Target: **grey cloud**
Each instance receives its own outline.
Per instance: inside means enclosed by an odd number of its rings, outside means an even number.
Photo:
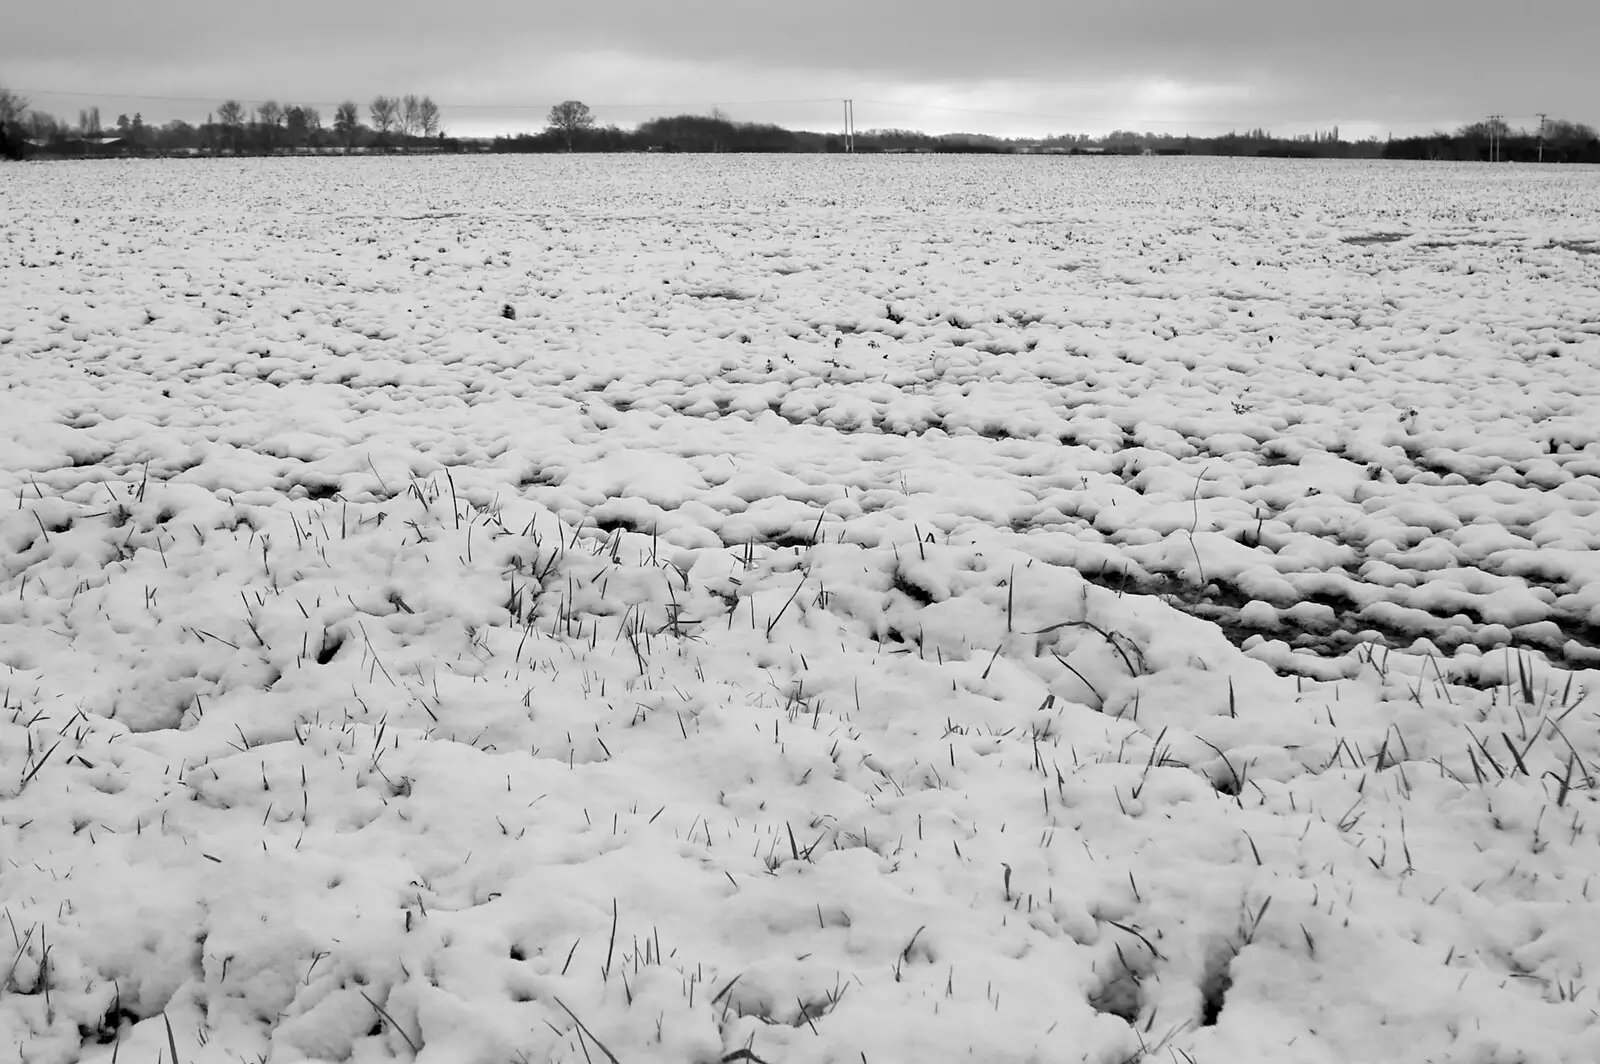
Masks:
[[[117,0],[54,0],[11,15],[0,53],[0,81],[16,69],[112,91],[180,90],[225,95],[358,95],[400,87],[478,98],[619,91],[615,69],[586,83],[582,55],[619,52],[648,62],[705,66],[705,97],[735,97],[743,83],[772,84],[775,72],[789,72],[793,96],[836,95],[866,86],[939,85],[960,93],[982,82],[1013,85],[1009,100],[1058,100],[1086,82],[1161,78],[1200,86],[1245,85],[1255,94],[1246,109],[1266,122],[1346,114],[1409,121],[1440,113],[1547,111],[1594,118],[1600,80],[1587,53],[1600,30],[1600,5],[1580,0],[1533,0],[1510,11],[1482,0],[1357,0],[1319,4],[1257,0],[1050,3],[1037,0],[815,1],[780,4],[718,0],[525,3],[512,0],[398,0],[388,3],[285,1],[260,6],[181,0],[146,5]],[[1216,113],[1241,109],[1233,100],[1205,104]],[[571,91],[551,82],[558,71]]]

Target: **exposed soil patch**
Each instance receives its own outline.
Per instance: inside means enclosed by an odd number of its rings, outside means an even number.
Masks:
[[[1205,587],[1164,575],[1141,579],[1125,571],[1082,572],[1090,582],[1119,593],[1151,595],[1186,613],[1214,623],[1230,641],[1241,647],[1256,635],[1283,641],[1293,649],[1329,658],[1341,656],[1365,641],[1374,639],[1395,650],[1410,647],[1419,638],[1427,638],[1446,655],[1469,643],[1488,651],[1502,646],[1539,651],[1571,668],[1591,668],[1600,662],[1600,630],[1580,618],[1550,616],[1547,635],[1536,631],[1515,631],[1509,641],[1482,642],[1480,638],[1486,625],[1480,618],[1457,614],[1449,617],[1435,616],[1437,626],[1425,631],[1397,626],[1361,612],[1355,602],[1342,596],[1325,594],[1309,595],[1306,600],[1334,610],[1333,622],[1297,623],[1280,610],[1275,624],[1260,627],[1243,618],[1243,609],[1251,600],[1250,596],[1227,581],[1211,580]]]

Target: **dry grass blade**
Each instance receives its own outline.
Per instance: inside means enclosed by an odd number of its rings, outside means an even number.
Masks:
[[[369,455],[367,457],[368,465],[378,482],[385,496],[392,495],[387,486],[380,475],[377,471]]]
[[[1560,808],[1564,806],[1570,790],[1573,772],[1575,765],[1575,755],[1569,755],[1564,777],[1560,780],[1560,786],[1556,804]]]
[[[1587,765],[1578,754],[1575,748],[1557,722],[1553,720],[1549,723],[1557,735],[1568,748],[1571,756],[1571,763],[1575,763],[1577,768],[1583,773],[1584,786],[1594,788],[1595,782]]]
[[[1469,759],[1473,768],[1477,783],[1481,786],[1487,782],[1487,778],[1478,762],[1476,755],[1470,745],[1466,748],[1469,755]]]
[[[618,922],[618,908],[617,901],[614,897],[613,904],[613,916],[606,960],[603,971],[603,979],[608,980],[612,965]]]
[[[612,1064],[621,1064],[618,1059],[593,1033],[573,1011],[564,1004],[559,997],[553,997],[556,1002],[572,1019],[582,1033],[588,1037]]]
[[[1245,941],[1249,943],[1253,942],[1263,919],[1272,902],[1273,898],[1269,896],[1252,916],[1251,922],[1245,936]]]
[[[1052,656],[1082,682],[1096,696],[1103,708],[1105,701],[1104,695],[1081,672],[1052,650]]]
[[[1122,646],[1111,632],[1088,620],[1061,622],[1026,634],[1035,635],[1047,634],[1066,628],[1080,627],[1089,629],[1102,637],[1121,657],[1132,676],[1137,676],[1141,674]],[[1135,645],[1136,652],[1139,648]]]
[[[1525,776],[1530,776],[1522,755],[1515,746],[1507,733],[1502,732],[1502,738],[1512,757],[1517,769]]]
[[[1532,669],[1524,655],[1518,653],[1516,660],[1517,670],[1520,690],[1525,704],[1531,704],[1535,702],[1533,687]]]
[[[907,944],[901,952],[901,959],[905,962],[909,961],[911,951],[922,931],[926,929],[926,925],[922,925],[916,930]]]
[[[728,984],[715,994],[711,1000],[712,1005],[716,1004],[731,991],[734,985],[742,978],[742,972],[731,979]]]
[[[175,1043],[175,1038],[170,1019],[163,1010],[162,1016],[164,1023],[170,1053],[173,1064],[179,1064],[179,1059]]]
[[[804,586],[806,577],[803,573],[801,580],[779,611],[766,625],[766,635],[770,637],[773,630]]]
[[[1203,738],[1199,738],[1201,742],[1210,748],[1222,758],[1232,777],[1237,793],[1242,792],[1244,777],[1232,763],[1227,754],[1219,747]]]
[[[750,1062],[750,1064],[768,1064],[747,1047],[732,1052],[721,1058],[722,1064],[733,1064],[733,1062]]]
[[[59,740],[54,744],[44,754],[22,778],[19,785],[19,790],[26,787],[31,780],[38,774],[50,757],[61,744]]]
[[[4,978],[0,980],[0,992],[4,992],[11,987],[16,968],[38,928],[38,924],[29,928],[18,944],[17,950]]]
[[[819,512],[810,539],[811,546],[815,547],[819,542],[820,530],[826,510],[826,505]]]
[[[414,1056],[420,1052],[419,1047],[400,1024],[380,1005],[362,990],[361,995],[371,1006],[402,1038],[411,1050]]]
[[[1506,779],[1506,773],[1496,761],[1490,753],[1485,743],[1469,730],[1469,735],[1476,744],[1478,749],[1499,778]]]
[[[1136,937],[1141,941],[1156,959],[1165,960],[1164,956],[1143,933],[1134,927],[1117,921],[1107,919],[1108,924]]]
[[[1006,618],[1008,634],[1013,631],[1015,570],[1015,565],[1011,565],[1007,585]]]

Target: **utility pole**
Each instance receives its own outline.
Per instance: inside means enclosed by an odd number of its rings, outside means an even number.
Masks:
[[[1542,165],[1544,145],[1547,113],[1539,113],[1538,117],[1540,121],[1539,130],[1538,160]]]
[[[844,108],[844,120],[845,148],[847,153],[854,153],[854,138],[853,99],[845,99],[842,101]]]
[[[1489,135],[1489,150],[1490,156],[1489,161],[1493,163],[1499,161],[1499,147],[1501,115],[1497,114],[1491,114],[1488,119]]]

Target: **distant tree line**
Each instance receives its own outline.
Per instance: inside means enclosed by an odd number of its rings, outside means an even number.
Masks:
[[[552,111],[549,125],[541,132],[495,138],[491,149],[497,152],[684,152],[823,153],[847,151],[847,145],[840,135],[791,130],[773,124],[736,122],[717,112],[707,115],[687,114],[651,119],[632,130],[596,125],[577,101],[568,101]],[[1118,131],[1104,137],[1076,136],[1010,139],[975,133],[931,134],[907,129],[874,129],[854,134],[855,153],[952,153],[975,154],[1056,153],[1328,156],[1332,157],[1377,156],[1381,147],[1376,140],[1355,144],[1337,140],[1337,133],[1279,140],[1260,130],[1211,138],[1200,138]],[[572,113],[583,115],[584,121],[573,121]]]
[[[30,109],[26,99],[0,88],[0,147],[9,158],[30,155],[82,157],[189,154],[260,155],[365,151],[458,151],[463,144],[444,135],[440,108],[428,95],[376,96],[363,108],[351,99],[338,105],[328,122],[317,107],[268,100],[250,107],[234,99],[225,100],[200,124],[175,119],[159,125],[148,124],[140,113],[118,115],[113,123],[104,123],[98,106],[80,110],[75,126],[43,111]]]
[[[1085,136],[1049,138],[1039,143],[1043,150],[1079,153],[1237,156],[1296,158],[1377,158],[1386,159],[1584,163],[1600,162],[1600,142],[1593,127],[1564,120],[1546,121],[1542,130],[1513,130],[1502,122],[1492,128],[1488,122],[1465,125],[1453,133],[1439,131],[1428,135],[1404,138],[1345,140],[1337,129],[1277,138],[1262,128],[1206,138],[1118,130],[1100,139]]]
[[[739,122],[718,111],[653,118],[632,129],[598,124],[589,106],[571,99],[551,107],[544,130],[482,141],[449,138],[443,131],[440,109],[428,95],[376,96],[363,107],[351,99],[339,104],[326,121],[317,107],[268,100],[249,108],[238,100],[224,100],[200,125],[178,120],[150,126],[138,112],[104,124],[98,106],[80,111],[75,126],[31,107],[26,99],[0,87],[0,155],[16,159],[30,154],[63,157],[169,154],[243,155],[488,150],[507,153],[620,152],[838,153],[848,149],[841,135],[789,129],[770,123]],[[1477,122],[1450,133],[1382,140],[1374,137],[1353,141],[1342,138],[1337,128],[1280,138],[1261,128],[1209,137],[1117,130],[1103,136],[1075,135],[1012,139],[979,134],[930,134],[906,129],[874,129],[855,134],[852,149],[858,153],[1019,153],[1229,156],[1600,163],[1600,141],[1591,125],[1556,119],[1535,130],[1512,130],[1502,122]]]
[[[843,142],[838,136],[789,130],[775,125],[734,122],[718,112],[708,115],[681,115],[651,119],[630,130],[611,125],[598,126],[588,106],[571,99],[552,108],[546,128],[541,132],[494,138],[492,151],[522,153],[572,152],[736,152],[753,153],[843,151]]]
[[[580,101],[567,100],[552,108],[544,131],[494,138],[491,150],[504,153],[597,152],[782,153],[838,153],[847,150],[841,135],[789,129],[770,123],[737,122],[716,109],[710,114],[684,114],[653,118],[632,129],[597,124],[589,108]],[[1016,150],[1021,143],[976,135],[933,135],[900,131],[878,131],[855,135],[856,151],[1000,152]]]
[[[1541,130],[1513,130],[1503,122],[1484,121],[1462,127],[1452,134],[1437,132],[1430,135],[1391,140],[1384,145],[1383,157],[1388,159],[1581,163],[1600,163],[1600,137],[1592,126],[1560,119],[1546,122]]]
[[[1076,154],[1141,155],[1186,155],[1242,157],[1311,158],[1375,158],[1380,154],[1381,144],[1375,137],[1354,141],[1342,138],[1337,127],[1326,130],[1280,137],[1262,128],[1230,132],[1210,137],[1118,130],[1101,137],[1082,135],[1046,138],[1041,144],[1041,150]]]
[[[1560,120],[1546,122],[1542,131],[1490,129],[1483,123],[1463,127],[1455,133],[1384,141],[1374,137],[1351,141],[1340,137],[1339,127],[1281,138],[1261,128],[1209,137],[1118,130],[1104,136],[1075,135],[1011,139],[971,133],[937,135],[906,129],[875,129],[855,134],[853,150],[858,153],[1025,153],[1313,158],[1490,159],[1491,131],[1494,135],[1495,157],[1502,161],[1540,161],[1551,162],[1600,162],[1600,142],[1591,126]],[[716,111],[709,115],[686,114],[652,119],[631,130],[596,124],[588,107],[570,99],[553,108],[544,131],[494,138],[493,152],[696,152],[807,153],[846,151],[846,143],[839,135],[786,129],[772,124],[737,122]]]

